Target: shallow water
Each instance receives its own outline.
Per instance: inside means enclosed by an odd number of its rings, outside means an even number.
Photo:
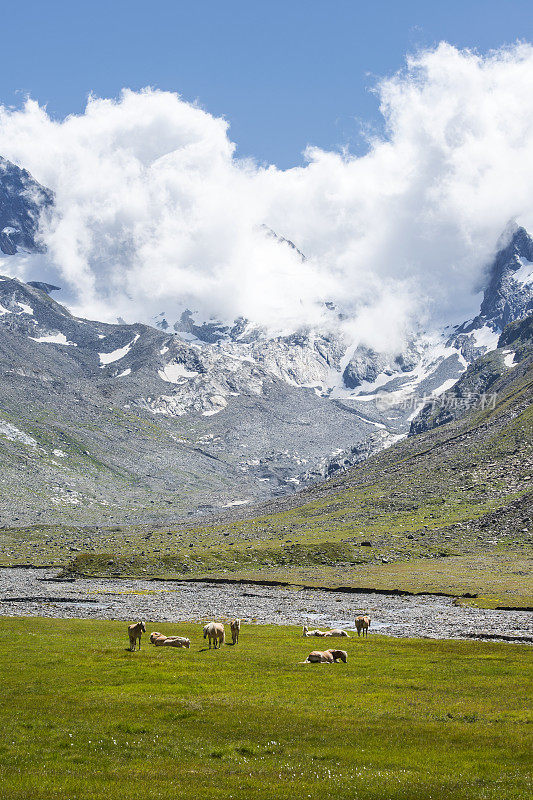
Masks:
[[[519,639],[528,638],[533,642],[533,615],[526,611],[499,611],[455,607],[451,598],[430,596],[404,597],[375,594],[358,594],[261,586],[119,579],[84,578],[71,582],[53,580],[57,571],[48,569],[0,569],[0,616],[33,616],[127,620],[146,619],[153,628],[159,622],[193,621],[204,624],[207,620],[241,617],[244,623],[307,625],[311,628],[326,629],[336,627],[353,630],[355,616],[366,612],[371,618],[370,636],[375,631],[389,636],[444,638],[483,637],[503,634]]]

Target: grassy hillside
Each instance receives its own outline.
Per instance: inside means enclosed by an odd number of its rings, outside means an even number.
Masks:
[[[205,648],[200,625],[179,625],[179,631],[191,637],[191,650],[152,647],[144,641],[141,652],[128,653],[125,623],[70,620],[0,618],[0,636],[11,645],[0,651],[3,699],[0,732],[2,767],[0,800],[59,800],[89,797],[93,800],[180,798],[288,799],[333,795],[362,800],[421,800],[432,797],[460,800],[522,800],[528,793],[530,753],[527,694],[531,679],[531,650],[523,646],[472,642],[387,639],[382,637],[342,640],[349,657],[346,665],[300,665],[314,645],[301,638],[299,629],[270,626],[243,627],[240,645],[211,652]],[[149,623],[168,633],[171,626]]]

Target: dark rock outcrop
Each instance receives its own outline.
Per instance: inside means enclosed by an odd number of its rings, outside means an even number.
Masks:
[[[45,247],[38,237],[39,222],[42,214],[53,205],[53,193],[41,185],[28,172],[0,156],[0,250],[7,255],[13,255],[20,249],[31,252],[43,252]]]

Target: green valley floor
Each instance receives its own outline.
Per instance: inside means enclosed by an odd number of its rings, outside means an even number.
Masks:
[[[226,646],[217,651],[206,649],[200,624],[167,625],[147,621],[147,628],[191,636],[191,649],[153,648],[144,636],[141,652],[129,653],[125,622],[2,617],[0,621],[2,692],[0,747],[2,769],[0,800],[127,800],[188,797],[249,799],[340,797],[368,800],[477,800],[524,800],[530,787],[531,717],[527,709],[532,677],[533,650],[529,646],[461,641],[406,640],[377,637],[333,641],[348,652],[348,664],[299,665],[320,640],[303,640],[298,627],[246,626],[236,647]]]

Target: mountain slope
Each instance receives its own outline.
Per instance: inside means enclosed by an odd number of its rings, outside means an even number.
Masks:
[[[289,493],[359,462],[407,434],[412,417],[429,395],[442,411],[440,400],[473,360],[499,339],[496,321],[483,320],[483,327],[417,343],[393,368],[385,356],[368,351],[347,362],[342,343],[336,336],[309,331],[267,340],[244,323],[212,342],[213,330],[201,340],[191,331],[172,334],[144,325],[109,324],[76,318],[50,296],[53,286],[35,281],[30,285],[4,276],[0,282],[0,458],[7,490],[0,502],[0,524],[26,524],[33,521],[75,523],[107,521],[168,520]],[[349,370],[355,389],[342,388],[338,382]],[[529,290],[522,297],[522,308],[528,304]]]
[[[42,290],[5,277],[0,280],[0,458],[6,491],[1,498],[0,523],[26,523],[38,517],[41,521],[88,522],[104,519],[134,521],[141,512],[146,520],[175,518],[191,512],[265,498],[275,493],[295,490],[299,480],[321,475],[329,452],[360,449],[358,458],[382,446],[388,434],[341,406],[333,406],[310,389],[303,390],[280,378],[266,363],[276,355],[267,347],[262,359],[245,358],[236,350],[198,346],[144,325],[113,325],[77,319]]]
[[[503,348],[495,352],[502,369],[492,385],[494,400],[490,404],[476,403],[460,418],[402,441],[342,474],[288,497],[279,498],[260,507],[235,511],[232,519],[221,520],[207,528],[168,527],[162,532],[143,528],[142,556],[121,544],[120,535],[134,541],[141,531],[133,528],[107,540],[106,554],[98,555],[98,542],[92,542],[95,552],[79,555],[69,570],[75,573],[162,575],[171,576],[218,576],[333,586],[337,585],[395,589],[483,593],[486,602],[531,604],[531,555],[533,458],[532,363],[531,317],[517,338],[517,327],[505,330],[503,343],[521,340],[521,358],[511,366],[505,365]],[[475,365],[466,372],[466,380],[475,372]]]
[[[419,331],[396,353],[378,353],[363,342],[349,340],[342,326],[342,312],[327,302],[324,330],[307,329],[276,337],[245,320],[196,322],[187,309],[172,326],[161,317],[157,328],[142,324],[107,324],[75,317],[49,294],[60,290],[37,273],[29,283],[0,276],[0,455],[5,491],[0,500],[0,523],[24,525],[33,521],[65,523],[164,521],[251,503],[286,494],[350,467],[408,434],[412,420],[430,397],[433,405],[461,377],[468,365],[495,346],[504,320],[523,317],[533,302],[533,242],[524,229],[514,230],[488,270],[487,288],[479,316],[458,327],[430,334]],[[0,268],[7,273],[20,257],[16,249],[38,250],[41,246],[38,225],[53,203],[53,196],[24,171],[4,160],[0,165],[0,204],[13,224]],[[265,228],[263,233],[294,249],[295,245]]]

